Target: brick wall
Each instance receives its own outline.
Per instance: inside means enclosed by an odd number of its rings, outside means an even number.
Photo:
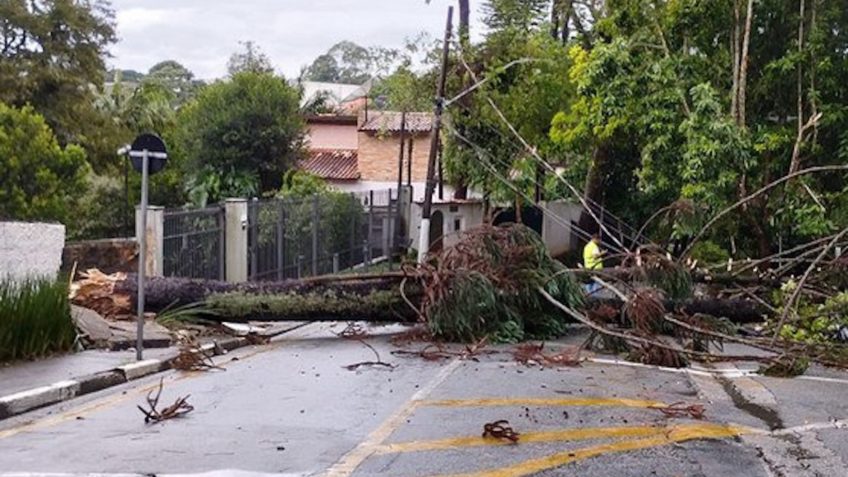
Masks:
[[[376,134],[368,132],[359,132],[359,168],[362,181],[397,181],[398,171],[399,134]],[[414,136],[412,170],[412,182],[418,182],[426,181],[426,177],[430,138],[428,134],[418,134]],[[404,169],[404,184],[406,181],[406,175],[407,167],[405,162]],[[407,150],[405,145],[405,157]]]

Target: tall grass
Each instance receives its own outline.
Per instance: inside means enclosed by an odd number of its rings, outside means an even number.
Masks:
[[[63,280],[53,280],[41,279],[15,283],[8,281],[0,281],[0,362],[21,359],[33,359],[54,353],[67,351],[72,348],[76,337],[76,331],[71,316],[71,311],[68,295],[68,284]]]

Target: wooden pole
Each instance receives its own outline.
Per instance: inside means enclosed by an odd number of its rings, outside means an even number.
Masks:
[[[402,226],[401,224],[403,215],[401,208],[401,194],[403,185],[404,161],[404,154],[406,131],[406,111],[401,111],[400,139],[399,144],[398,169],[397,190],[397,196],[394,233],[394,247],[392,247],[397,254],[400,255],[402,236]],[[389,193],[389,204],[391,207],[391,190]],[[392,255],[387,251],[390,257]]]
[[[418,263],[423,263],[429,249],[430,221],[432,209],[432,202],[435,185],[435,170],[442,116],[444,105],[444,98],[449,58],[452,28],[453,6],[448,8],[447,20],[444,39],[441,71],[435,100],[434,115],[431,133],[426,184],[419,239]]]

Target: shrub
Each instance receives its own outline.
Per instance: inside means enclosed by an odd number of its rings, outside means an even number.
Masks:
[[[691,253],[691,257],[704,264],[712,265],[724,263],[730,258],[730,254],[720,246],[714,242],[705,240],[697,243],[693,246]]]
[[[73,346],[76,336],[75,326],[72,322],[67,283],[62,280],[56,281],[44,279],[23,281],[22,283],[0,282],[0,362],[19,359],[32,359],[59,352],[69,351]]]
[[[76,211],[76,201],[85,191],[85,176],[89,170],[84,151],[80,148],[72,145],[62,148],[43,117],[28,106],[20,109],[12,108],[0,102],[0,180],[0,218],[9,218],[19,220],[34,220],[66,222]]]

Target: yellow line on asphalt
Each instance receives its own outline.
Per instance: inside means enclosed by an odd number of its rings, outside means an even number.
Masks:
[[[520,433],[520,444],[570,441],[611,438],[631,438],[663,435],[669,432],[672,428],[655,426],[587,428],[564,429],[560,430]],[[509,441],[502,439],[485,438],[477,436],[470,436],[424,441],[417,441],[389,444],[384,444],[376,449],[377,454],[403,453],[427,451],[445,450],[474,447],[508,445],[514,445]]]
[[[718,439],[738,436],[751,431],[741,427],[707,424],[696,425],[680,426],[672,428],[667,433],[642,439],[633,439],[625,440],[563,452],[540,458],[529,460],[510,466],[500,468],[462,474],[446,475],[440,477],[522,477],[567,465],[579,461],[606,454],[624,452],[661,446],[690,440],[703,439]]]
[[[374,453],[375,449],[393,433],[414,413],[422,399],[445,381],[462,362],[457,359],[441,369],[437,375],[424,387],[417,392],[400,408],[369,434],[366,439],[345,455],[324,473],[322,477],[348,477],[367,459]]]
[[[587,397],[585,398],[493,398],[471,399],[427,400],[419,402],[419,406],[432,407],[488,407],[511,406],[546,406],[550,407],[571,406],[608,406],[642,408],[666,407],[666,403],[655,401],[621,398],[595,398]]]

